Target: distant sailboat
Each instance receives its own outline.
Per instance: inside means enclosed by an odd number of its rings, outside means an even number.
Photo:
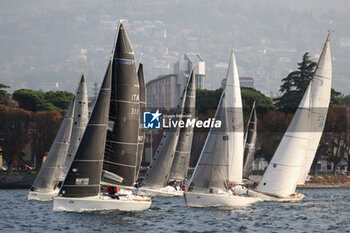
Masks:
[[[88,109],[88,97],[85,78],[83,73],[81,76],[80,82],[77,89],[75,97],[75,103],[73,123],[70,142],[64,165],[60,177],[60,181],[63,181],[67,174],[71,164],[74,158],[74,156],[79,145],[87,124],[89,116]]]
[[[252,168],[252,164],[254,159],[255,149],[257,137],[257,119],[256,112],[255,103],[254,101],[252,108],[250,116],[247,124],[247,128],[245,134],[244,143],[245,143],[244,147],[244,151],[243,172],[243,176],[244,178],[248,178],[251,170]]]
[[[316,152],[322,133],[326,119],[330,98],[332,73],[331,56],[329,42],[329,35],[328,35],[317,65],[314,75],[288,128],[260,182],[255,191],[249,190],[249,195],[257,197],[269,201],[297,201],[302,199],[305,195],[295,192],[297,184],[304,183],[308,172],[310,168]]]
[[[126,193],[120,195],[116,192],[112,193],[102,193],[100,189],[102,184],[106,184],[107,181],[113,185],[120,183],[128,184],[132,185],[135,178],[135,173],[137,153],[137,145],[139,117],[139,88],[133,51],[122,24],[120,24],[118,35],[113,53],[113,57],[108,66],[105,77],[82,139],[71,166],[59,193],[59,197],[54,197],[54,211],[78,211],[109,210],[136,211],[148,209],[151,204],[150,198]],[[118,156],[124,157],[117,161]],[[129,125],[129,129],[124,127]]]
[[[218,105],[215,117],[216,120],[221,120],[222,124],[222,128],[211,128],[202,151],[189,185],[188,191],[184,193],[187,206],[194,207],[239,206],[244,206],[252,204],[259,200],[251,197],[244,196],[243,193],[236,194],[237,190],[244,190],[238,185],[242,183],[243,151],[243,123],[242,104],[238,73],[234,54],[232,50],[226,78],[226,83]],[[230,187],[235,184],[237,188],[233,191]]]
[[[73,115],[76,102],[76,98],[74,97],[71,102],[67,112],[65,116],[54,141],[50,149],[46,159],[35,179],[29,192],[28,196],[28,200],[50,201],[55,196],[57,196],[59,189],[58,185],[61,172],[64,165],[65,160],[68,150],[70,142],[73,120]]]
[[[142,187],[138,191],[149,193],[154,196],[160,195],[161,196],[182,196],[183,192],[180,188],[167,185],[170,178],[171,179],[176,180],[180,179],[183,181],[187,172],[190,153],[193,135],[193,127],[187,127],[183,128],[177,127],[174,129],[170,130],[165,133],[154,157],[142,183]],[[177,111],[178,115],[192,115],[192,119],[194,118],[195,96],[195,80],[194,67],[193,67],[188,79],[185,89],[179,103]],[[178,120],[184,120],[188,119],[180,117]]]

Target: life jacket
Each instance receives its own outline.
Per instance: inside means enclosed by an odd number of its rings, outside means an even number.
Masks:
[[[110,186],[108,186],[107,191],[108,194],[117,194],[119,190],[118,191],[118,187]]]

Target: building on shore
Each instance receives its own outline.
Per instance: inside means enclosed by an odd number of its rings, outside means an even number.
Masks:
[[[146,83],[147,95],[147,107],[152,108],[169,108],[176,107],[178,103],[183,91],[188,78],[191,71],[192,66],[195,66],[196,88],[199,89],[204,89],[205,66],[205,62],[201,56],[197,53],[184,53],[184,59],[175,63],[174,66],[174,72],[170,74],[160,75],[156,78]]]
[[[240,82],[240,86],[243,87],[254,88],[254,79],[251,77],[239,77]],[[221,84],[221,88],[224,88],[226,81],[226,79],[222,79]]]

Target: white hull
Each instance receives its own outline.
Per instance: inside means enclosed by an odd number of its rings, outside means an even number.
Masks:
[[[203,193],[185,192],[184,194],[187,206],[192,207],[242,207],[251,205],[259,201],[259,199],[253,197],[249,197],[237,195],[227,192],[211,194],[207,193]]]
[[[270,201],[287,202],[294,202],[302,200],[305,196],[304,194],[299,193],[295,193],[287,197],[279,197],[270,195],[255,191],[251,190],[248,190],[248,196],[258,198],[262,200],[263,201]]]
[[[140,211],[145,210],[149,208],[151,204],[151,200],[150,198],[133,195],[129,195],[125,196],[120,196],[120,199],[114,199],[108,196],[99,196],[91,197],[77,198],[55,197],[54,199],[53,206],[53,210],[56,211],[80,212],[89,211],[110,210],[131,211]]]
[[[138,189],[137,192],[139,194],[144,194],[152,196],[157,196],[176,197],[182,197],[184,193],[182,190],[176,190],[174,187],[170,186],[166,186],[168,187],[160,188],[156,189],[144,187]]]
[[[43,193],[39,192],[29,191],[28,196],[28,200],[45,201],[52,201],[54,197],[58,195],[59,189],[58,189],[55,191],[47,193]]]

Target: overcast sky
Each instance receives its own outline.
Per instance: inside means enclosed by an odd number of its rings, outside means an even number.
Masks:
[[[100,83],[106,68],[106,62],[113,46],[118,19],[124,18],[128,20],[126,27],[138,61],[144,62],[146,81],[151,80],[161,74],[171,73],[173,64],[183,57],[184,52],[199,52],[206,62],[206,89],[218,88],[226,73],[225,65],[228,61],[231,48],[235,49],[240,76],[249,76],[255,78],[255,87],[265,93],[273,92],[277,93],[282,80],[290,71],[295,70],[305,51],[309,51],[312,58],[316,60],[322,48],[328,29],[336,30],[331,39],[331,46],[333,58],[333,88],[349,95],[350,53],[350,1],[344,0],[327,1],[313,0],[308,1],[300,0],[281,1],[277,0],[263,1],[210,1],[164,1],[160,0],[134,1],[90,0],[79,1],[21,0],[1,0],[0,5],[0,82],[11,86],[11,91],[21,88],[74,91],[81,72],[85,70],[90,93],[94,82]]]

